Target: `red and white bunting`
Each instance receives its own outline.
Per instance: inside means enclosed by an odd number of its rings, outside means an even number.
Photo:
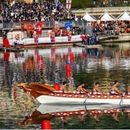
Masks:
[[[70,10],[71,9],[72,1],[73,0],[66,0],[66,9]]]

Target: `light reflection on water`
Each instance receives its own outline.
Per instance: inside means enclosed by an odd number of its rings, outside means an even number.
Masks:
[[[74,48],[57,48],[38,50],[36,49],[18,53],[0,53],[0,100],[1,104],[0,115],[0,128],[38,128],[41,126],[29,124],[25,125],[20,125],[19,121],[23,119],[30,114],[35,110],[36,106],[35,102],[30,96],[25,94],[21,91],[19,92],[12,87],[14,83],[21,82],[45,82],[51,84],[55,82],[61,83],[66,80],[68,81],[71,87],[69,90],[75,89],[78,85],[84,82],[90,90],[94,82],[98,80],[101,82],[101,87],[103,91],[108,91],[110,82],[114,80],[118,80],[126,86],[130,84],[130,50],[128,47],[124,47],[120,45],[120,48],[116,47],[117,48],[110,48],[106,47],[103,49],[96,49]],[[75,128],[95,128],[95,120],[90,117],[85,117],[85,122],[90,122],[84,125],[81,123],[79,126],[75,125]],[[70,62],[70,56],[68,59],[68,53],[69,55],[72,51],[74,56],[74,61],[71,62],[72,74],[69,80],[66,76],[66,63]],[[74,128],[74,124],[76,124],[78,120],[75,118],[69,120],[71,123],[68,125],[62,127],[69,128]],[[58,123],[56,123],[57,119],[52,119],[54,129],[60,127]],[[104,121],[110,119],[110,117],[103,117]],[[101,124],[96,128],[106,128]],[[118,123],[119,128],[121,128],[121,124],[124,120],[122,118],[122,122]],[[125,127],[129,126],[127,123]],[[110,128],[115,128],[111,126]],[[92,122],[91,124],[90,119]]]

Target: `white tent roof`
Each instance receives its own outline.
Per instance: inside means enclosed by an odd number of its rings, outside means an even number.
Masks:
[[[100,20],[103,21],[113,21],[115,19],[111,16],[106,12],[107,13],[104,13]]]
[[[125,12],[120,16],[119,16],[118,20],[130,21],[130,15],[126,12]]]
[[[89,21],[96,21],[96,19],[91,16],[90,16],[87,12],[83,18],[84,20]]]

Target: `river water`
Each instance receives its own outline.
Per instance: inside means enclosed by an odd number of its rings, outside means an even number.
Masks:
[[[21,90],[14,87],[16,83],[25,82],[41,82],[51,84],[57,82],[61,84],[63,81],[67,81],[69,85],[68,87],[68,91],[75,90],[80,83],[85,83],[87,89],[92,89],[93,82],[100,81],[102,91],[107,92],[109,91],[109,86],[112,81],[117,80],[120,82],[120,89],[124,90],[130,83],[130,44],[128,43],[121,44],[112,46],[106,46],[98,48],[92,49],[81,48],[79,47],[59,48],[55,47],[50,49],[41,49],[27,50],[23,52],[11,53],[7,52],[3,53],[0,53],[0,101],[1,105],[0,114],[0,129],[40,129],[42,120],[47,118],[51,119],[51,124],[53,129],[85,129],[100,128],[98,129],[107,128],[130,128],[129,108],[115,109],[115,106],[112,108],[104,106],[97,106],[86,108],[89,106],[61,106],[60,110],[55,106],[40,106],[30,95],[26,94]],[[57,115],[57,111],[54,110],[59,110],[60,112],[69,111],[76,113],[69,113],[67,116],[63,117],[63,113],[61,113],[62,116]],[[69,79],[66,75],[66,64],[70,64],[70,74]],[[49,114],[48,110],[50,107],[53,111]],[[45,111],[40,113],[38,107]],[[109,109],[109,112],[102,111],[101,108],[104,110]],[[114,115],[113,109],[116,111]],[[81,111],[84,113],[79,114]]]

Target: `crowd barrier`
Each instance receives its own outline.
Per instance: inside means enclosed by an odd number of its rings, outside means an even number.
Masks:
[[[63,36],[65,37],[59,36],[61,37],[55,37],[55,43],[65,43],[69,42],[67,43],[72,42],[81,42],[82,40],[81,35],[72,35],[71,39],[72,40],[68,41],[68,36]],[[45,37],[43,38],[38,38],[38,44],[45,43],[54,43],[52,42],[51,42],[51,38],[49,37]],[[34,42],[34,38],[26,38],[22,40],[21,39],[21,43],[24,43],[24,45],[35,44]],[[13,42],[14,42],[12,38],[10,41],[11,46],[12,44],[13,46]]]

